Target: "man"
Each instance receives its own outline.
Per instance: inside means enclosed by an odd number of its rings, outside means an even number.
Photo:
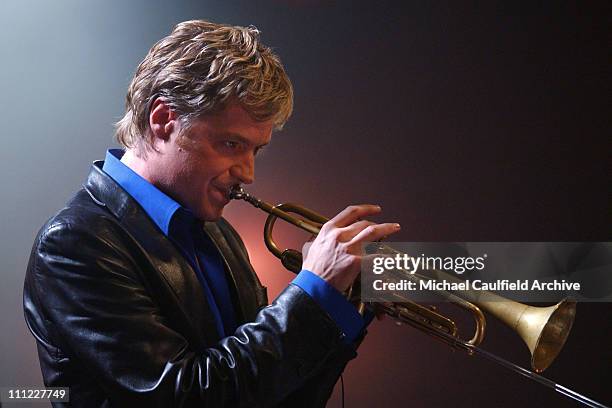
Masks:
[[[251,268],[244,245],[232,227],[221,217],[231,186],[253,182],[255,154],[270,141],[273,129],[280,129],[292,111],[292,87],[277,56],[260,43],[255,28],[234,27],[190,20],[176,26],[172,33],[157,43],[141,63],[128,90],[125,117],[117,124],[117,139],[126,149],[109,151],[104,162],[95,162],[83,187],[40,231],[35,241],[25,281],[24,305],[27,324],[36,338],[45,385],[70,387],[71,406],[124,406],[131,404],[151,406],[324,406],[335,383],[364,333],[364,320],[342,296],[358,274],[360,263],[360,243],[375,240],[399,230],[398,224],[375,224],[360,219],[381,211],[376,205],[349,206],[324,226],[304,260],[304,270],[268,308],[265,291]]]

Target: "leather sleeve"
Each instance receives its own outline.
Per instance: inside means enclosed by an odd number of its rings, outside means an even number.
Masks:
[[[112,405],[143,404],[153,407],[182,406],[218,407],[257,406],[275,406],[291,393],[308,383],[314,384],[318,375],[333,366],[333,382],[327,381],[323,394],[328,396],[335,379],[346,362],[355,356],[353,347],[344,344],[340,330],[323,310],[298,287],[291,285],[269,306],[260,311],[253,322],[240,326],[233,336],[227,337],[212,347],[197,350],[166,320],[162,308],[154,299],[141,276],[143,272],[122,247],[121,236],[110,228],[93,232],[80,223],[66,221],[48,226],[39,236],[33,251],[25,287],[25,306],[27,323],[38,340],[57,345],[64,355],[56,355],[57,359],[68,358],[80,362],[84,372],[102,386]]]
[[[325,407],[334,389],[334,387],[349,360],[353,359],[356,355],[355,351],[365,336],[367,331],[365,329],[351,347],[344,347],[341,352],[336,353],[329,358],[325,362],[318,370],[313,372],[307,381],[283,400],[279,407],[296,408],[303,408]],[[220,219],[221,230],[226,232],[225,237],[228,241],[237,243],[240,252],[248,262],[249,257],[246,248],[240,236],[231,225],[226,220]],[[256,286],[262,286],[258,281]],[[257,279],[256,274],[252,275]]]

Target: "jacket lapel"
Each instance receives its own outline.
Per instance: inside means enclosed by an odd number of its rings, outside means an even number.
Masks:
[[[149,282],[158,281],[160,285],[168,287],[172,291],[172,296],[161,296],[156,300],[160,302],[161,306],[179,310],[179,315],[183,316],[180,323],[184,333],[189,333],[194,340],[202,345],[214,343],[220,339],[220,334],[217,332],[213,314],[203,293],[201,286],[193,269],[170,240],[162,233],[132,197],[128,194],[109,176],[101,170],[101,162],[94,162],[90,174],[84,187],[97,203],[106,207],[119,220],[120,224],[133,238],[140,251],[145,257],[145,265],[140,265],[147,276],[144,278]]]
[[[248,259],[248,255],[245,248],[238,242],[237,235],[231,226],[223,219],[215,223],[209,222],[204,223],[204,229],[224,258],[227,277],[229,282],[233,287],[235,296],[234,301],[234,307],[238,315],[237,318],[240,324],[254,320],[257,313],[261,308],[267,305],[267,300],[266,289],[262,286],[255,273]]]

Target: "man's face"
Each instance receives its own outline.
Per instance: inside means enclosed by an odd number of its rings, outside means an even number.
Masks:
[[[254,182],[254,157],[260,149],[270,142],[273,126],[273,122],[255,122],[238,103],[231,103],[222,111],[204,117],[195,121],[190,128],[179,135],[179,130],[172,133],[169,140],[157,148],[161,151],[160,161],[156,163],[158,176],[159,187],[178,202],[192,211],[199,220],[213,221],[220,218],[224,207],[229,201],[228,192],[232,186],[240,183],[247,184]]]

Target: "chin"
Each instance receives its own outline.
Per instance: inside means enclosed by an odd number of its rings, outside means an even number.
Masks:
[[[223,208],[219,208],[221,209],[209,209],[204,211],[200,214],[198,214],[198,218],[203,221],[213,222],[217,221],[222,218],[223,212]]]
[[[219,214],[215,216],[208,217],[205,221],[210,222],[214,222],[219,221],[222,217],[222,213]]]

